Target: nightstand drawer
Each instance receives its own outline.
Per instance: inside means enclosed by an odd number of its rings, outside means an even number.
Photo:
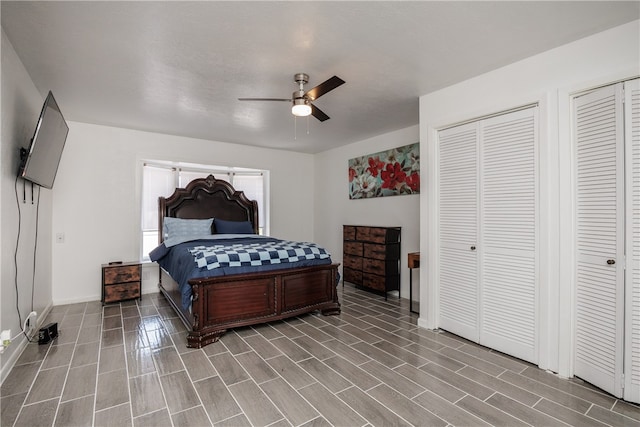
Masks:
[[[107,303],[130,299],[139,298],[141,289],[140,282],[131,282],[129,283],[120,284],[112,285],[106,285],[104,289],[104,302]]]
[[[140,264],[134,265],[120,265],[105,267],[104,272],[104,279],[105,285],[127,282],[131,282],[140,281]]]

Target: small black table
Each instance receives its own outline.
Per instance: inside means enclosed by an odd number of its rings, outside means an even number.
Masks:
[[[410,312],[412,313],[419,314],[419,312],[413,310],[413,294],[412,290],[413,286],[412,275],[412,269],[420,267],[420,252],[415,252],[411,253],[408,253],[408,267],[410,271]]]

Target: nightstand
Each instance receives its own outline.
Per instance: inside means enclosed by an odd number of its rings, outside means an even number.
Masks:
[[[102,265],[102,303],[104,304],[122,301],[127,299],[140,298],[141,294],[141,272],[142,264],[138,262],[115,262]]]

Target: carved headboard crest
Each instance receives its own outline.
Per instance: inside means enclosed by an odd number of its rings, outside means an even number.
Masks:
[[[249,221],[253,224],[254,232],[258,234],[258,206],[256,201],[249,200],[242,191],[236,191],[231,184],[223,180],[217,180],[213,175],[191,181],[185,188],[177,188],[170,197],[159,197],[159,230],[163,230],[164,217],[172,217],[188,219],[196,219],[215,218],[232,221]],[[158,238],[161,244],[163,237],[161,231]]]

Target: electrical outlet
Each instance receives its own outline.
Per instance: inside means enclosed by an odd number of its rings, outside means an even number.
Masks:
[[[2,346],[6,348],[10,345],[11,341],[11,330],[3,330],[0,334],[0,340],[2,344]]]

